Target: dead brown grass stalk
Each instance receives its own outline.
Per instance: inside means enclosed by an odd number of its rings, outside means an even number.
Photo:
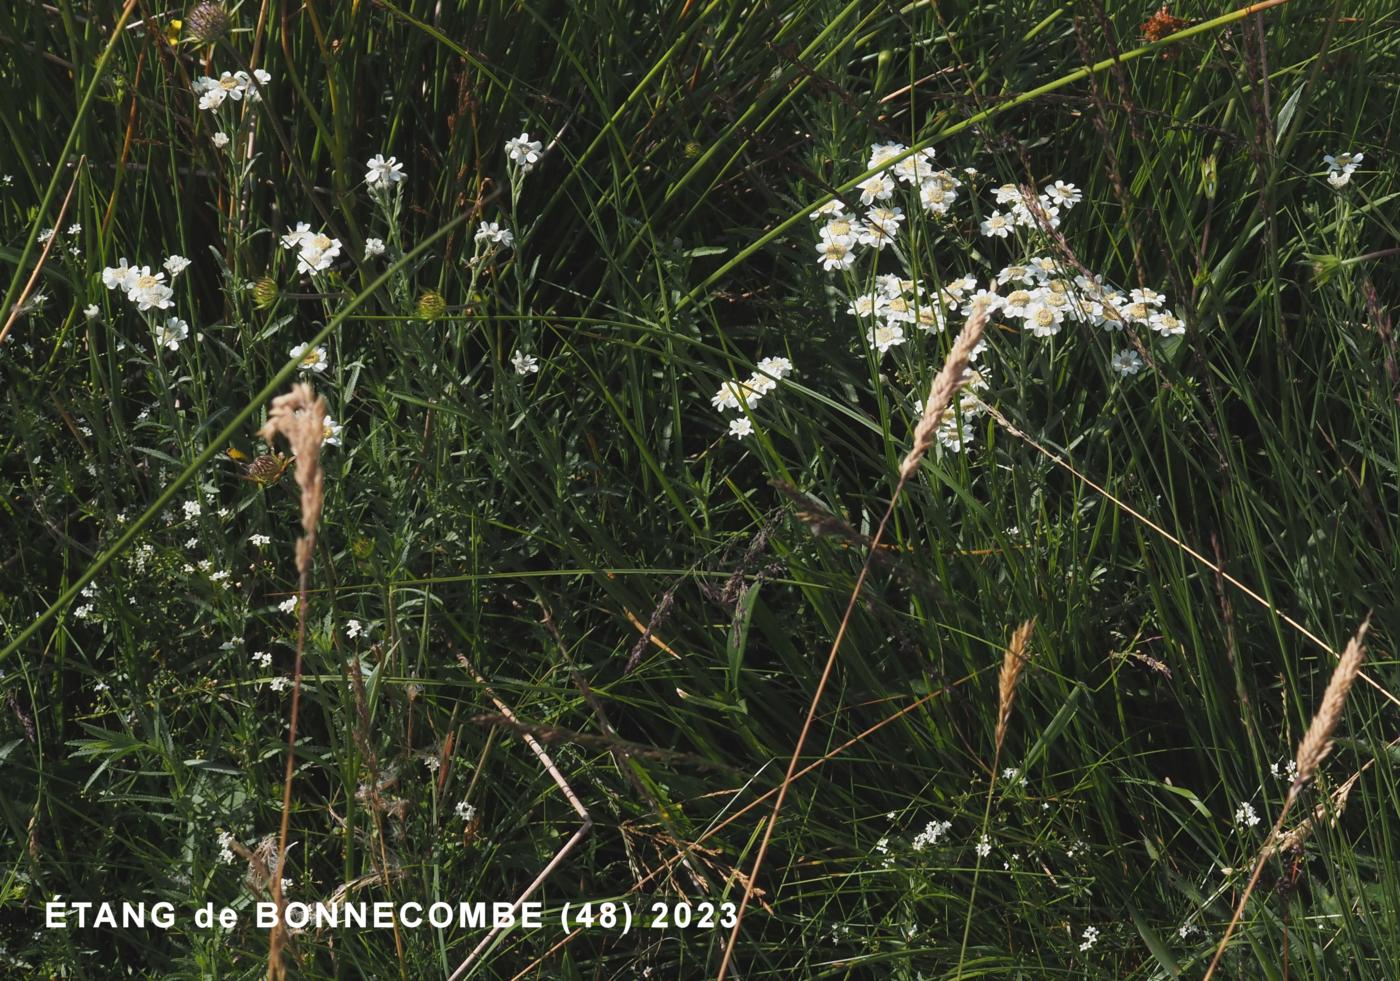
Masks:
[[[947,413],[955,395],[968,379],[968,364],[986,325],[987,315],[979,310],[970,316],[955,339],[942,367],[933,381],[922,415],[914,430],[912,448],[901,463],[898,480],[888,506],[872,538],[829,652],[763,833],[752,868],[745,881],[742,896],[716,978],[721,981],[727,976],[745,912],[751,900],[788,788],[794,780],[800,758],[843,639],[886,528],[905,485],[917,471],[918,465],[936,440],[936,430]]]
[[[1315,777],[1318,766],[1330,751],[1335,730],[1340,720],[1352,685],[1359,674],[1365,651],[1363,641],[1369,627],[1369,615],[1346,647],[1333,672],[1319,708],[1299,745],[1296,759],[1297,771],[1279,815],[1258,855],[1250,878],[1237,904],[1228,927],[1202,980],[1208,981],[1213,975],[1241,918],[1243,911],[1257,883],[1267,858],[1278,850],[1277,844],[1283,824],[1291,807],[1304,787]]]
[[[296,543],[296,563],[299,584],[298,603],[298,632],[293,677],[282,807],[275,870],[271,880],[272,897],[280,914],[270,933],[268,971],[269,981],[281,981],[287,976],[282,953],[288,939],[280,912],[283,906],[282,888],[289,830],[303,656],[306,636],[306,613],[311,565],[318,525],[324,503],[324,474],[319,461],[327,412],[325,402],[307,383],[297,383],[289,393],[273,399],[268,420],[258,434],[270,445],[280,436],[287,442],[295,458],[295,477],[300,489],[300,510],[303,535]]]

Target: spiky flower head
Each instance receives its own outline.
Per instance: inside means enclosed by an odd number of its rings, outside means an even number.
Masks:
[[[277,281],[268,275],[258,279],[253,286],[252,293],[255,305],[259,309],[267,309],[275,304],[279,296],[280,291]]]
[[[427,290],[419,295],[416,305],[416,317],[427,320],[437,320],[446,313],[446,302],[442,295],[436,291]]]
[[[225,7],[219,3],[208,0],[195,5],[189,12],[184,21],[184,27],[187,38],[202,44],[212,44],[223,38],[228,32],[230,24],[230,17]]]

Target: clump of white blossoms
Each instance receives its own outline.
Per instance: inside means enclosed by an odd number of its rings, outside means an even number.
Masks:
[[[1364,154],[1345,152],[1336,155],[1330,154],[1324,155],[1323,162],[1327,169],[1326,179],[1333,188],[1340,188],[1346,186],[1350,181],[1353,174],[1364,158]]]
[[[917,852],[937,843],[951,828],[951,821],[929,821],[925,828],[912,841],[912,849]]]
[[[1248,827],[1254,827],[1260,823],[1260,819],[1250,803],[1244,801],[1237,809],[1235,813],[1234,818],[1236,825],[1243,828]]]
[[[517,351],[512,354],[511,361],[516,373],[523,376],[532,373],[538,373],[539,369],[538,359],[534,356],[520,351]]]
[[[792,363],[787,357],[765,357],[757,363],[755,372],[745,381],[726,381],[710,400],[716,411],[735,410],[744,411],[751,410],[763,397],[776,389],[779,381],[794,371]],[[746,417],[729,421],[729,435],[743,437],[752,433],[752,422]]]
[[[1079,946],[1079,952],[1086,952],[1095,946],[1100,934],[1097,927],[1089,926],[1084,929],[1082,936],[1082,941]]]
[[[865,344],[880,359],[904,348],[921,335],[943,333],[952,319],[960,320],[981,309],[1006,333],[1018,331],[1041,340],[1055,337],[1072,324],[1083,324],[1113,332],[1136,326],[1166,338],[1185,334],[1186,323],[1166,306],[1167,296],[1146,287],[1123,292],[1097,277],[1070,270],[1051,257],[1032,254],[1032,247],[1084,199],[1077,185],[1056,179],[1038,189],[1009,183],[991,189],[998,208],[984,211],[979,223],[980,235],[1016,246],[1022,257],[1001,269],[983,286],[975,276],[939,277],[936,290],[915,280],[888,273],[871,277],[853,272],[860,255],[889,251],[905,262],[897,247],[907,214],[922,212],[936,219],[947,216],[965,183],[950,170],[936,168],[931,148],[911,153],[900,143],[872,145],[866,169],[881,169],[856,185],[861,205],[868,206],[861,217],[848,213],[848,205],[834,199],[811,212],[810,217],[820,223],[816,247],[818,264],[827,271],[844,273],[852,291],[847,312],[857,318]],[[958,411],[945,417],[937,435],[945,448],[958,452],[973,435],[966,422],[986,410],[974,390],[987,388],[985,370],[977,370],[959,396]],[[1137,352],[1129,349],[1114,354],[1110,368],[1126,376],[1142,371],[1144,364]],[[963,176],[975,176],[973,168],[963,168]]]
[[[472,821],[476,813],[476,807],[466,800],[463,800],[458,802],[454,809],[459,818],[468,823]]]
[[[299,222],[294,228],[290,228],[286,234],[281,237],[281,246],[287,250],[296,249],[298,253],[298,273],[317,273],[327,270],[341,251],[341,242],[337,239],[329,237],[323,232],[312,232],[309,223]]]
[[[237,102],[246,99],[250,102],[258,101],[259,95],[258,87],[270,83],[272,75],[261,69],[255,69],[251,77],[245,71],[224,72],[217,78],[202,75],[193,82],[193,89],[198,98],[198,109],[212,112],[222,107],[227,100]]]
[[[165,281],[165,272],[152,273],[149,266],[130,266],[124,256],[117,267],[105,267],[102,274],[103,285],[110,290],[120,289],[131,303],[143,312],[155,309],[167,309],[173,306],[173,290]]]
[[[505,144],[505,150],[510,161],[524,174],[532,171],[542,158],[542,143],[538,141],[531,141],[528,132],[524,132],[519,136],[508,140]]]

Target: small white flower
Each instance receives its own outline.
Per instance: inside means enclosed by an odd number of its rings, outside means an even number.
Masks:
[[[324,417],[323,424],[323,445],[332,446],[337,446],[341,445],[341,435],[343,431],[343,425],[335,420],[333,416],[328,414]]]
[[[468,823],[472,821],[476,813],[476,807],[464,799],[456,804],[454,810],[459,818]]]
[[[928,823],[923,831],[912,840],[912,847],[914,851],[921,851],[929,845],[936,844],[943,835],[950,831],[952,822],[946,821],[939,822],[935,820]]]
[[[163,262],[163,267],[169,274],[172,280],[187,268],[191,264],[191,260],[177,254],[169,257]]]
[[[975,848],[975,850],[978,856],[984,858],[990,854],[992,847],[988,835],[982,834]]]
[[[250,543],[257,547],[264,547],[270,544],[271,540],[270,536],[262,533],[254,533],[249,538]]]
[[[527,375],[531,373],[538,373],[539,369],[539,365],[536,357],[517,350],[512,354],[511,361],[517,374],[522,375]]]
[[[283,676],[278,676],[271,679],[267,682],[269,688],[276,692],[281,692],[290,686],[291,682],[290,678]],[[288,880],[283,880],[285,889],[288,884]]]
[[[296,609],[298,600],[296,596],[292,596],[277,605],[277,609],[283,613],[292,613]]]
[[[1142,359],[1136,350],[1129,348],[1115,353],[1111,361],[1111,369],[1124,376],[1131,376],[1140,372],[1144,366]]]
[[[897,323],[888,323],[875,326],[867,332],[867,339],[869,343],[876,347],[879,353],[884,354],[892,347],[901,346],[905,341],[903,327]]]
[[[385,251],[385,244],[382,239],[370,237],[365,240],[364,257],[365,260],[382,255]]]
[[[1002,238],[1008,237],[1012,227],[1012,223],[1005,214],[999,211],[994,211],[980,223],[981,235]]]
[[[1085,928],[1082,934],[1082,941],[1079,946],[1079,952],[1085,952],[1091,949],[1096,943],[1099,937],[1100,932],[1096,927],[1090,926]]]
[[[758,371],[773,378],[780,379],[785,377],[792,372],[793,368],[792,362],[787,357],[765,357],[756,364]]]
[[[347,638],[354,639],[364,632],[363,624],[356,619],[348,619],[345,625]]]
[[[178,350],[180,343],[189,337],[189,326],[187,322],[177,317],[169,317],[159,331],[157,335],[157,346],[166,348],[172,351]]]
[[[877,201],[888,200],[894,193],[896,187],[895,180],[883,173],[879,173],[861,182],[857,186],[861,192],[860,199],[862,204],[869,205]]]
[[[298,273],[322,272],[328,268],[339,254],[342,245],[339,240],[320,233],[302,239],[298,256]]]
[[[290,349],[289,356],[300,361],[300,370],[321,373],[325,371],[328,366],[328,357],[325,347],[309,348],[309,345],[303,343],[297,345]]]
[[[167,309],[173,305],[173,290],[163,283],[165,273],[151,273],[149,267],[142,266],[128,275],[127,298],[143,312],[152,309]]]
[[[1147,321],[1150,328],[1164,336],[1173,336],[1185,334],[1185,323],[1172,312],[1168,310],[1154,313],[1149,316]]]
[[[816,246],[819,256],[819,263],[823,269],[829,271],[849,268],[855,262],[855,256],[848,242],[840,239],[825,239]]]
[[[197,517],[201,514],[202,510],[200,503],[194,499],[183,502],[182,507],[183,512],[186,519]]]
[[[754,432],[752,422],[748,417],[738,417],[730,420],[728,428],[729,435],[739,438],[743,438],[752,434]]]
[[[1324,155],[1323,162],[1328,168],[1327,179],[1330,185],[1335,188],[1341,188],[1349,183],[1353,174],[1364,158],[1364,153],[1348,153],[1334,155],[1330,154]]]
[[[65,234],[69,236],[76,236],[80,234],[83,226],[79,223],[74,223],[67,228]]]
[[[303,242],[312,237],[309,223],[300,222],[293,228],[289,228],[287,233],[281,237],[280,242],[284,249],[298,248]]]
[[[404,180],[406,175],[402,166],[393,155],[387,159],[381,154],[377,154],[365,163],[367,168],[365,179],[366,184],[371,187],[388,186]]]
[[[272,656],[270,652],[264,651],[258,651],[250,655],[252,661],[262,669],[266,669],[270,667],[272,660]]]
[[[96,320],[100,318],[101,314],[100,308],[96,304],[86,306],[83,312],[86,319],[91,320]]]
[[[755,392],[743,383],[736,381],[726,381],[711,399],[712,405],[716,410],[721,411],[728,409],[739,409],[744,402],[752,406],[762,394]]]
[[[1056,205],[1067,209],[1071,208],[1082,201],[1082,191],[1073,184],[1058,180],[1044,189],[1044,195]]]
[[[822,241],[839,241],[848,246],[855,244],[858,238],[859,230],[859,224],[845,217],[838,217],[827,222],[819,231],[819,236]]]
[[[213,133],[212,140],[215,147],[221,149],[225,147],[229,144],[230,140],[229,136],[225,133],[221,131]]]
[[[838,218],[845,215],[845,207],[843,203],[840,199],[833,198],[832,200],[821,206],[809,213],[809,218],[813,220],[817,220],[824,217],[833,218]]]
[[[54,236],[56,232],[55,228],[50,227],[41,230],[36,238],[37,244],[43,245],[48,243]]]
[[[518,167],[522,173],[529,173],[539,162],[541,158],[542,144],[538,141],[530,141],[528,131],[518,137],[508,140],[505,145],[505,149],[510,161]]]
[[[476,231],[474,237],[475,242],[485,242],[509,248],[513,245],[513,234],[508,228],[504,228],[497,222],[483,222]]]
[[[220,850],[218,856],[218,860],[223,863],[233,863],[235,860],[235,856],[231,846],[235,836],[226,831],[220,832],[217,838]]]

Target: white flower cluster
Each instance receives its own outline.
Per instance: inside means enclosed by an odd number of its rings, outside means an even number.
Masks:
[[[1079,952],[1086,952],[1094,947],[1098,940],[1100,933],[1099,929],[1093,926],[1087,926],[1082,933],[1082,941],[1079,946]]]
[[[1346,186],[1350,181],[1353,174],[1364,158],[1364,154],[1346,152],[1335,155],[1331,154],[1324,155],[1323,162],[1328,170],[1326,177],[1329,184],[1334,188],[1340,188]]]
[[[717,411],[734,410],[750,410],[762,397],[776,389],[778,381],[792,372],[793,368],[792,362],[786,357],[765,357],[757,363],[757,370],[745,381],[726,381],[711,399],[712,404]],[[729,422],[729,434],[738,437],[750,435],[753,431],[752,421],[744,415]]]
[[[937,843],[941,838],[951,830],[951,821],[928,821],[928,823],[922,832],[912,840],[912,849],[917,852]]]
[[[126,258],[122,256],[118,266],[104,268],[102,275],[103,284],[110,290],[120,289],[142,313],[154,309],[167,309],[173,306],[173,289],[165,282],[166,272],[152,273],[149,266],[130,266]],[[179,256],[172,256],[164,262],[165,269],[170,272],[172,280],[189,265],[189,260]]]
[[[252,79],[245,71],[223,72],[219,77],[201,76],[193,82],[193,91],[198,97],[198,108],[205,111],[214,111],[223,106],[226,100],[256,102],[259,98],[258,86],[269,85],[272,75],[261,69],[254,69]]]
[[[973,275],[945,281],[934,291],[913,280],[889,274],[875,276],[873,290],[853,296],[847,310],[859,320],[867,345],[881,356],[909,342],[915,330],[926,334],[941,333],[955,316],[959,320],[981,310],[1001,322],[1043,339],[1059,334],[1066,324],[1079,323],[1117,332],[1132,324],[1169,338],[1185,333],[1186,323],[1167,306],[1164,294],[1148,288],[1123,291],[1083,272],[1073,274],[1051,257],[1031,255],[1001,269],[983,288]],[[946,215],[964,182],[947,169],[934,169],[932,150],[924,149],[904,157],[858,184],[862,204],[871,205],[862,218],[851,217],[838,199],[813,210],[810,217],[824,222],[818,231],[818,264],[828,271],[847,270],[854,264],[861,246],[878,252],[896,241],[906,214],[894,198],[901,186],[917,190],[921,210],[934,215]],[[1082,191],[1072,183],[1053,179],[1039,191],[1009,183],[993,189],[994,199],[1006,210],[994,210],[981,221],[982,235],[1007,239],[1015,229],[1039,230],[1058,227],[1062,216],[1084,200]],[[982,411],[980,400],[966,388],[960,398],[960,412],[946,416],[938,436],[945,446],[956,451],[966,444],[971,433],[965,422]],[[1124,349],[1112,356],[1111,369],[1125,377],[1141,372],[1145,363],[1136,350]],[[881,167],[909,150],[899,143],[872,145],[866,169]],[[973,371],[969,388],[986,388],[985,375]],[[975,169],[964,168],[963,176],[975,176]]]
[[[299,222],[295,228],[291,228],[281,238],[282,247],[287,250],[298,249],[298,273],[316,273],[328,269],[341,250],[341,242],[337,239],[329,237],[323,232],[311,233],[309,222]]]
[[[377,154],[366,162],[365,184],[371,187],[382,187],[387,188],[405,179],[405,171],[394,155],[386,159],[382,154]]]
[[[1254,827],[1260,823],[1260,819],[1251,804],[1247,802],[1243,802],[1237,809],[1235,813],[1234,818],[1236,825],[1242,827]]]

